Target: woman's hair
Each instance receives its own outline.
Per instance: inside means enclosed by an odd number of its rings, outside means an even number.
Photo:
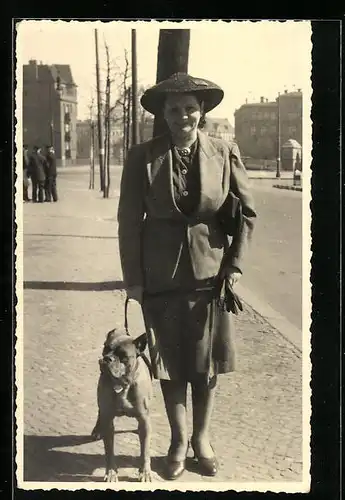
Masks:
[[[198,97],[197,93],[193,94],[195,95],[198,101],[201,108],[202,108],[201,117],[198,126],[199,129],[203,129],[205,127],[206,123],[206,115],[204,111],[203,112],[204,106],[204,101],[199,97]]]
[[[199,129],[203,129],[205,127],[206,123],[206,116],[204,112],[203,112],[200,119],[198,126]]]

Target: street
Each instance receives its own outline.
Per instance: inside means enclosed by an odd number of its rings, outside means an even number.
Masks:
[[[298,328],[302,327],[302,192],[271,188],[273,182],[257,180],[253,180],[252,183],[258,217],[248,261],[248,265],[244,271],[244,275],[241,281],[242,285],[249,289],[285,317]]]
[[[114,327],[123,328],[124,293],[118,253],[116,217],[120,172],[116,167],[112,172],[111,198],[104,200],[97,188],[98,180],[96,176],[96,190],[88,190],[88,173],[83,171],[58,172],[59,203],[25,204],[23,208],[24,240],[24,329],[23,347],[24,417],[24,465],[23,480],[43,482],[101,482],[104,470],[103,445],[101,441],[93,442],[89,436],[97,415],[96,388],[99,371],[98,362],[106,333]],[[180,482],[237,482],[302,482],[302,361],[300,353],[247,304],[243,312],[235,318],[237,338],[238,364],[236,372],[219,377],[212,429],[213,444],[219,460],[220,472],[215,478],[202,477],[192,470],[186,470]],[[259,219],[252,251],[244,282],[296,323],[299,312],[300,275],[299,210],[301,194],[255,187]],[[115,448],[122,481],[135,481],[139,450],[135,421],[124,417],[115,421]],[[158,382],[154,381],[154,397],[151,410],[153,432],[151,449],[154,478],[162,486],[162,464],[169,445],[169,429]],[[130,311],[129,328],[133,337],[143,332],[139,308],[132,304]],[[282,275],[286,280],[283,287],[281,280]]]

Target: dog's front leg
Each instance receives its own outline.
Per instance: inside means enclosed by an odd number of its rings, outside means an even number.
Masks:
[[[91,435],[92,439],[97,441],[97,440],[101,439],[100,428],[100,416],[98,411],[98,415],[97,418],[96,423],[91,433]]]
[[[151,432],[151,424],[149,414],[145,414],[138,417],[138,429],[140,444],[141,456],[140,454],[141,463],[139,471],[139,481],[144,482],[152,482],[151,471],[151,459],[150,454]]]
[[[108,419],[105,421],[101,419],[100,422],[100,430],[103,440],[105,453],[106,469],[104,479],[105,482],[118,482],[117,472],[117,468],[115,463],[114,448],[114,428],[113,419]]]

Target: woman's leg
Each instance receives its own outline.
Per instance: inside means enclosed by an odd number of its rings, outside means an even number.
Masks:
[[[188,446],[188,434],[186,414],[186,402],[187,382],[183,381],[179,381],[161,380],[161,387],[164,399],[167,414],[171,430],[171,443],[169,451],[169,459],[176,461],[181,461],[185,459]]]
[[[192,391],[193,421],[193,433],[191,442],[196,455],[205,458],[211,458],[214,456],[214,452],[211,446],[210,441],[209,431],[214,403],[215,390],[216,384],[216,378],[208,384],[205,380],[198,380],[191,383]]]

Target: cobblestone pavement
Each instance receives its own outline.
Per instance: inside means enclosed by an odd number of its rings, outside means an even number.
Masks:
[[[116,185],[110,199],[104,200],[97,190],[89,191],[87,174],[59,175],[58,184],[60,199],[58,203],[25,204],[23,208],[24,230],[24,481],[102,482],[104,462],[102,441],[91,442],[89,436],[96,417],[96,387],[98,375],[98,360],[106,332],[115,326],[122,327],[124,295],[117,245],[116,211],[117,207]],[[247,306],[237,319],[238,369],[234,374],[220,376],[212,428],[213,444],[220,462],[220,473],[212,481],[302,481],[302,362],[300,354],[289,344],[263,319]],[[135,420],[124,417],[116,421],[115,443],[120,471],[120,480],[136,481],[139,447]],[[162,460],[169,446],[169,430],[158,382],[154,380],[154,398],[152,406],[152,464],[155,481],[161,481]],[[134,337],[143,331],[139,307],[134,304],[130,306],[129,326]],[[193,470],[185,472],[180,481],[206,481]]]

